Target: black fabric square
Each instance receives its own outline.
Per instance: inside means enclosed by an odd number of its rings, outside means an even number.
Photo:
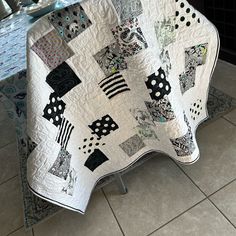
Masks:
[[[157,100],[157,101],[164,98],[164,96],[169,94],[171,92],[171,88],[170,84],[166,79],[166,75],[163,69],[160,67],[158,70],[158,72],[151,74],[153,75],[148,76],[147,81],[145,82],[147,87],[149,90],[150,95],[153,100]]]
[[[95,134],[99,137],[105,136],[109,135],[111,131],[114,131],[119,128],[118,126],[108,114],[100,119],[93,122],[92,125],[89,125],[89,128],[93,130],[93,133],[91,134]]]
[[[56,126],[58,127],[61,124],[66,104],[55,94],[57,93],[52,93],[49,98],[50,102],[50,103],[45,106],[43,113],[44,111],[43,117],[51,122]]]
[[[94,151],[89,157],[86,161],[84,165],[93,172],[93,171],[105,162],[109,160],[103,152],[98,149],[95,149]]]
[[[61,64],[52,71],[49,74],[46,79],[46,81],[54,90],[56,94],[60,97],[64,96],[64,95],[76,86],[81,83],[81,81],[67,63],[64,62]]]

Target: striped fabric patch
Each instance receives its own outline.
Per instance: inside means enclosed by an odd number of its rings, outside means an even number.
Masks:
[[[58,135],[56,139],[57,142],[65,149],[66,149],[67,145],[74,127],[67,119],[63,118],[62,122],[59,129]]]
[[[107,77],[100,82],[99,85],[109,99],[110,99],[116,96],[121,93],[128,91],[130,91],[130,90],[125,80],[121,74],[119,73],[121,72],[117,72],[113,74],[112,75]]]

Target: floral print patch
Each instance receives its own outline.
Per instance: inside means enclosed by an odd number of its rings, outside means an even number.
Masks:
[[[136,128],[137,131],[139,136],[140,137],[144,140],[145,139],[155,139],[159,140],[157,135],[155,131],[155,125],[152,118],[149,113],[148,111],[142,110],[137,108],[135,109],[131,109],[130,111],[133,116],[136,120],[138,124]]]
[[[170,139],[172,144],[173,145],[176,152],[178,156],[188,156],[192,154],[195,150],[195,148],[196,148],[193,140],[193,136],[191,128],[187,119],[186,115],[184,115],[184,118],[186,123],[188,127],[188,131],[187,132],[184,136],[174,139]]]
[[[127,69],[127,64],[121,52],[118,44],[116,43],[114,43],[106,47],[100,51],[95,55],[94,56],[95,59],[107,77],[113,74],[118,71],[122,70]]]
[[[77,181],[77,174],[75,170],[74,169],[73,167],[69,172],[68,176],[66,180],[67,182],[65,187],[63,187],[62,192],[63,192],[68,195],[73,196],[74,188]]]
[[[142,4],[140,0],[128,0],[130,1],[124,0],[112,0],[113,5],[114,5],[117,12],[122,22],[131,18],[133,18],[139,16],[143,11]]]
[[[174,17],[170,17],[172,18],[165,19],[161,21],[157,21],[155,24],[155,30],[157,39],[159,43],[161,49],[165,48],[166,47],[170,44],[174,42],[175,42],[175,35],[176,37],[175,28],[175,19]]]
[[[52,12],[48,17],[49,20],[54,27],[58,32],[61,37],[67,42],[69,42],[80,34],[90,26],[92,25],[91,21],[90,20],[82,7],[79,3],[75,3],[77,4],[72,5],[56,11]]]
[[[171,105],[168,99],[169,98],[164,98],[157,101],[149,102],[145,102],[147,108],[152,117],[153,120],[157,122],[161,122],[161,123],[170,121],[174,119],[175,119],[175,115]]]
[[[207,51],[208,44],[206,43],[204,44],[202,44],[191,47],[185,49],[185,72],[180,75],[179,76],[180,87],[181,89],[182,94],[183,94],[191,88],[195,86],[196,73],[197,67],[202,65],[205,64],[206,61]]]
[[[70,153],[63,148],[61,148],[61,149],[56,160],[51,168],[50,167],[49,173],[50,173],[56,176],[65,180],[66,180],[69,172],[70,167],[71,155]]]
[[[48,67],[52,70],[74,55],[73,51],[69,48],[67,44],[59,37],[55,30],[53,30],[47,34],[34,43],[32,47],[31,47],[33,51],[37,54]]]
[[[136,18],[135,18],[125,21],[125,23],[118,26],[112,29],[112,32],[115,38],[116,39],[121,50],[123,55],[126,57],[132,56],[137,54],[144,49],[145,49],[149,46],[148,45],[145,38],[139,25],[138,19]]]

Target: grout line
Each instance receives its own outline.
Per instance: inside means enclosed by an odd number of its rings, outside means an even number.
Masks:
[[[201,200],[189,208],[179,214],[167,222],[165,223],[155,230],[147,235],[148,236],[150,236],[155,232],[159,230],[167,225],[176,219],[184,214],[198,205],[204,201],[208,199],[205,197],[205,198]]]
[[[235,124],[224,116],[222,118],[227,121],[234,126],[236,126],[236,124]]]
[[[124,232],[115,214],[107,197],[103,189],[104,188],[101,189],[105,198],[106,199],[109,206],[116,221],[120,229],[123,236],[125,236]]]
[[[227,217],[212,201],[209,197],[213,195],[214,194],[209,195],[209,196],[204,192],[203,191],[192,179],[175,161],[171,159],[178,167],[187,177],[205,196],[216,208],[224,217],[236,230],[236,227]],[[235,179],[234,180],[230,182],[225,185],[224,186],[224,187],[228,185],[234,181]],[[221,189],[218,189],[215,193],[219,191]],[[221,190],[223,188],[222,186]]]
[[[236,227],[228,217],[223,213],[213,201],[209,198],[208,199],[217,210],[221,213],[232,226],[236,229]]]
[[[0,186],[15,178],[19,175],[18,174],[0,183]]]
[[[12,231],[5,236],[9,236],[19,230],[25,227],[24,226],[23,224],[22,226],[21,226],[18,228]]]
[[[236,178],[232,180],[231,181],[224,185],[220,188],[214,192],[209,195],[208,194],[208,198],[209,198],[216,193],[220,191],[235,181],[236,181]]]
[[[2,146],[0,146],[0,149],[2,149],[9,145],[14,144],[16,144],[16,139],[14,142],[13,140],[9,142],[10,143],[5,144]]]

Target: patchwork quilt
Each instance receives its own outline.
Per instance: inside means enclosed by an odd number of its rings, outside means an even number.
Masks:
[[[188,164],[196,162],[199,158],[199,150],[195,135],[196,129],[201,122],[207,118],[206,104],[210,79],[218,56],[219,39],[217,30],[207,19],[184,0],[87,0],[50,13],[35,23],[28,33],[28,93],[27,127],[29,155],[27,163],[29,188],[39,197],[58,205],[81,213],[85,212],[92,192],[98,181],[104,177],[127,168],[147,153],[154,152],[162,152],[181,163]]]

